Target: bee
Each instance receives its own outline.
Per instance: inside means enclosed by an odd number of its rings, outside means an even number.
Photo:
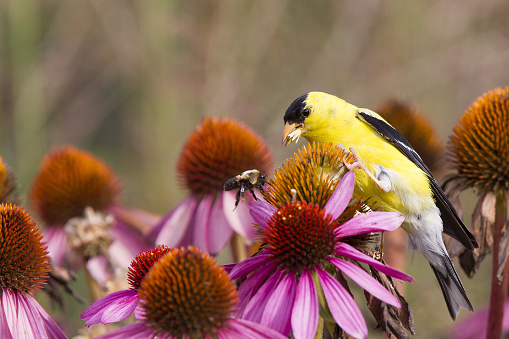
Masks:
[[[239,203],[240,199],[244,200],[245,196],[245,191],[247,190],[251,193],[255,200],[259,200],[256,196],[254,192],[254,188],[256,188],[263,192],[264,192],[263,185],[267,184],[267,176],[263,174],[259,171],[255,169],[245,171],[241,174],[234,177],[226,181],[224,185],[224,191],[230,191],[235,189],[239,189],[237,193],[236,198],[235,206],[234,210],[236,209]]]

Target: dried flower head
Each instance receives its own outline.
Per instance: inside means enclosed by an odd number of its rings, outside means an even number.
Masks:
[[[443,157],[444,149],[444,144],[431,123],[422,112],[406,102],[394,99],[388,99],[378,108],[377,112],[407,139],[416,151],[421,157],[424,163],[429,167],[432,172],[438,171],[441,167],[441,161]]]
[[[266,144],[254,131],[242,124],[232,119],[224,119],[213,117],[205,117],[201,124],[197,127],[186,143],[180,157],[177,168],[179,177],[184,185],[194,194],[201,196],[222,191],[224,183],[229,179],[249,169],[256,169],[263,173],[270,173],[272,166],[272,157]]]
[[[49,257],[46,248],[39,230],[30,216],[23,208],[12,204],[0,204],[0,285],[2,289],[9,289],[25,293],[33,293],[39,291],[46,282],[48,277],[48,273]]]
[[[113,171],[105,164],[90,153],[71,146],[65,146],[49,152],[44,159],[39,172],[32,187],[31,198],[33,207],[37,214],[49,225],[63,225],[72,217],[82,216],[85,208],[90,207],[97,211],[102,211],[116,202],[120,189],[119,181]]]
[[[237,292],[235,286],[226,272],[215,261],[212,257],[193,247],[171,251],[155,263],[142,282],[138,294],[142,302],[146,319],[159,334],[170,335],[177,338],[184,337],[194,338],[203,337],[214,337],[216,330],[225,326],[235,310],[235,306],[238,302]]]

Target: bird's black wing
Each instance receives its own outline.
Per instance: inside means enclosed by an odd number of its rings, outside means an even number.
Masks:
[[[454,208],[430,171],[405,137],[399,133],[396,129],[382,119],[372,111],[365,109],[359,109],[357,118],[369,125],[382,137],[393,145],[403,154],[427,174],[436,203],[440,210],[442,219],[444,224],[444,233],[445,233],[461,242],[469,251],[479,246],[473,235],[467,228],[457,214]]]

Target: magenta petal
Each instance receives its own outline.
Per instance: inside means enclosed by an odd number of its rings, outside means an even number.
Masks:
[[[274,295],[274,291],[280,279],[282,272],[279,270],[274,273],[261,287],[257,292],[251,299],[246,308],[243,315],[243,319],[244,319],[256,322],[260,322],[267,303]]]
[[[210,218],[210,213],[212,206],[214,198],[212,194],[206,194],[201,200],[196,208],[194,222],[189,226],[193,228],[193,244],[200,249],[205,252],[210,252],[208,246],[208,238],[212,235],[209,234],[211,226],[209,222]]]
[[[249,212],[249,208],[248,204],[240,202],[234,212],[233,209],[235,204],[236,194],[232,191],[227,192],[223,192],[223,208],[224,214],[229,223],[231,227],[235,232],[243,237],[250,242],[254,241],[256,237],[255,231],[257,231],[253,225],[253,220]],[[252,198],[248,196],[247,199],[251,200]]]
[[[89,272],[91,276],[101,287],[105,287],[106,282],[112,277],[113,273],[112,268],[108,259],[105,255],[99,255],[89,259],[86,263],[86,268],[88,272]]]
[[[55,322],[34,298],[27,298],[26,301],[29,307],[36,310],[37,317],[43,320],[44,326],[48,335],[48,338],[55,339],[67,339],[67,337],[57,324]]]
[[[183,244],[181,242],[194,214],[195,209],[199,199],[194,195],[187,198],[176,206],[169,214],[161,219],[160,223],[155,226],[153,231],[150,236],[154,238],[154,232],[158,232],[155,236],[155,244],[163,244],[172,247],[186,246],[190,244]]]
[[[232,319],[227,323],[227,327],[228,327],[234,331],[233,335],[228,337],[226,333],[217,333],[218,338],[226,338],[231,339],[235,338],[256,339],[286,339],[287,337],[272,329],[257,323],[241,319]]]
[[[96,339],[123,339],[127,338],[132,339],[143,339],[156,337],[154,332],[144,321],[140,321],[133,324],[127,325],[115,331],[96,337]],[[175,338],[172,336],[165,336],[165,338]]]
[[[223,194],[218,194],[217,199],[212,207],[211,212],[209,218],[209,234],[208,241],[209,253],[214,254],[212,255],[219,253],[226,245],[231,238],[233,234],[233,230],[228,222],[224,213],[223,206]]]
[[[64,266],[66,263],[66,257],[70,250],[68,246],[66,233],[63,227],[53,226],[49,226],[42,231],[43,238],[48,248],[49,255],[53,264],[57,266]]]
[[[329,257],[328,260],[330,262],[354,281],[365,290],[378,299],[386,303],[396,307],[400,308],[401,306],[397,298],[393,295],[381,284],[361,268],[352,263],[333,257]]]
[[[364,338],[368,336],[367,326],[360,310],[352,297],[346,289],[327,272],[319,267],[315,268],[330,311],[334,319],[341,328],[348,334],[357,338]]]
[[[296,288],[296,278],[294,272],[288,271],[279,283],[268,302],[262,315],[261,324],[265,325],[281,333],[286,336],[290,335],[291,327],[291,314],[295,298]]]
[[[235,314],[241,318],[248,304],[252,297],[266,281],[276,270],[278,264],[273,262],[264,265],[259,268],[256,272],[256,274],[252,274],[247,277],[242,283],[238,289],[238,293],[240,301],[239,305],[237,306],[238,310]]]
[[[277,208],[270,204],[264,201],[254,201],[249,204],[250,209],[250,213],[255,223],[259,225],[261,228],[265,229],[270,219],[276,212]]]
[[[140,253],[151,247],[145,239],[144,235],[138,232],[121,220],[116,219],[115,224],[109,231],[113,241],[108,250],[112,263],[121,267],[128,267],[133,259]]]
[[[237,279],[243,277],[247,275],[256,269],[268,262],[268,257],[270,253],[269,251],[264,251],[256,255],[246,259],[239,263],[234,267],[230,273],[230,277],[233,279]]]
[[[336,231],[336,235],[341,238],[354,236],[371,232],[392,231],[398,228],[404,220],[403,216],[396,212],[386,212],[379,211],[375,212],[370,212],[363,214],[359,214],[338,227]]]
[[[105,324],[120,321],[128,317],[134,310],[138,303],[137,291],[128,289],[130,290],[123,290],[112,293],[92,303],[81,315],[81,320],[87,320],[86,326],[90,326],[99,323]]]
[[[380,262],[360,252],[351,246],[345,243],[338,243],[334,252],[336,254],[342,256],[365,263],[373,267],[379,271],[385,274],[393,277],[397,279],[411,282],[415,281],[413,277],[405,273],[395,269]]]
[[[300,277],[297,288],[296,296],[292,311],[291,321],[293,334],[296,339],[300,339],[313,338],[316,333],[318,322],[318,301],[316,289],[313,279],[309,271],[305,270]]]
[[[334,192],[329,200],[324,207],[326,214],[331,214],[334,220],[339,217],[351,200],[354,189],[355,177],[355,171],[348,171],[342,178]]]

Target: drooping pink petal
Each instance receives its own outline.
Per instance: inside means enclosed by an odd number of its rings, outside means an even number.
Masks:
[[[278,270],[265,282],[251,299],[246,307],[243,315],[243,319],[244,319],[256,322],[260,322],[267,303],[274,295],[274,291],[282,275],[282,271]]]
[[[27,298],[26,301],[29,307],[36,310],[37,318],[42,319],[43,323],[49,338],[54,339],[68,339],[64,333],[60,328],[44,309],[40,305],[34,298]]]
[[[403,216],[396,212],[374,211],[376,212],[370,212],[363,214],[359,214],[346,222],[336,229],[336,235],[342,238],[349,237],[372,232],[388,231],[392,231],[398,228],[404,220]]]
[[[195,211],[198,200],[199,199],[194,195],[187,198],[180,203],[168,214],[162,218],[160,222],[154,228],[149,237],[154,239],[156,245],[163,244],[175,248],[190,245],[188,244],[182,244],[182,240],[188,228]]]
[[[138,322],[122,327],[115,331],[96,337],[96,339],[123,339],[127,338],[132,339],[144,339],[156,337],[155,336],[154,330],[149,327],[144,321],[138,321]],[[165,336],[165,338],[172,339],[175,337],[173,336]]]
[[[261,324],[271,328],[286,336],[290,335],[291,327],[291,314],[295,298],[297,281],[294,272],[288,270],[277,286],[268,302],[262,315]]]
[[[161,219],[161,215],[156,215],[139,209],[117,205],[113,205],[108,207],[108,211],[114,216],[115,220],[120,221],[125,224],[133,225],[138,231],[144,234],[148,234],[156,224],[158,224]]]
[[[209,252],[208,243],[208,239],[212,234],[209,234],[210,229],[209,219],[212,206],[214,198],[212,194],[206,194],[201,200],[196,208],[195,213],[194,222],[189,226],[194,228],[193,233],[193,244],[200,249],[205,252]]]
[[[12,336],[9,327],[5,312],[6,312],[2,299],[1,297],[0,299],[0,338],[11,339],[12,339]]]
[[[231,238],[233,234],[233,230],[228,222],[224,213],[223,204],[223,195],[219,194],[211,210],[209,218],[209,234],[208,241],[209,253],[214,254],[212,255],[219,253],[226,245]]]
[[[344,287],[327,272],[319,267],[316,267],[315,269],[325,296],[329,309],[335,321],[347,334],[357,338],[364,338],[368,336],[367,326],[360,310],[352,297]]]
[[[326,214],[331,214],[334,220],[339,217],[351,200],[354,189],[355,177],[355,171],[348,171],[342,178],[334,192],[329,200],[324,207]]]
[[[63,266],[67,264],[67,254],[70,251],[67,240],[67,236],[64,227],[54,226],[48,226],[41,231],[45,242],[48,248],[49,255],[53,264],[57,266]]]
[[[292,311],[291,321],[293,334],[296,339],[302,339],[313,338],[316,333],[318,322],[318,301],[316,289],[313,279],[309,271],[305,270],[301,276],[298,283],[295,301]]]
[[[243,281],[238,290],[238,293],[240,301],[239,305],[237,306],[238,310],[235,315],[242,318],[244,311],[252,297],[258,290],[266,281],[270,275],[271,275],[275,272],[278,265],[274,262],[270,262],[265,264],[258,269],[255,274],[250,275]]]
[[[120,220],[115,220],[115,224],[109,231],[113,241],[108,250],[112,263],[121,267],[128,267],[135,256],[151,247],[143,234],[138,232]]]
[[[397,298],[393,295],[381,284],[361,268],[352,263],[333,257],[329,257],[328,260],[330,262],[354,281],[365,290],[378,299],[386,303],[399,308],[401,307],[401,305]]]
[[[234,267],[230,273],[230,277],[233,279],[237,279],[246,276],[257,268],[263,265],[269,261],[268,257],[271,253],[268,251],[264,251],[256,255],[246,259],[239,263]]]
[[[394,278],[411,282],[415,281],[413,277],[405,273],[395,269],[380,262],[360,252],[351,246],[345,243],[338,243],[334,252],[336,254],[342,256],[365,263],[373,267],[379,271]]]
[[[235,338],[256,339],[286,339],[287,337],[276,331],[263,325],[242,319],[235,319],[228,320],[226,327],[233,330],[232,337],[227,335],[231,333],[221,333],[222,329],[217,332],[218,338],[226,338],[231,339]]]
[[[101,287],[105,287],[106,282],[112,277],[113,271],[110,263],[108,259],[105,255],[99,255],[89,259],[86,263],[86,268],[92,277]]]
[[[250,213],[255,223],[259,225],[261,228],[266,229],[268,222],[273,215],[277,212],[277,208],[270,204],[265,201],[254,201],[249,204],[250,209]]]
[[[92,303],[81,315],[81,319],[87,321],[86,325],[89,326],[99,323],[105,324],[120,321],[128,317],[134,310],[138,303],[139,298],[137,296],[137,292],[134,290],[128,289],[130,290],[125,290],[114,292]]]
[[[236,197],[236,193],[232,191],[223,192],[223,208],[224,214],[227,220],[231,227],[235,232],[243,237],[250,242],[254,241],[256,237],[255,231],[257,231],[253,225],[253,220],[249,212],[249,207],[247,203],[240,202],[234,212],[233,210],[235,203]],[[253,199],[250,195],[246,195],[248,200],[251,201]]]

